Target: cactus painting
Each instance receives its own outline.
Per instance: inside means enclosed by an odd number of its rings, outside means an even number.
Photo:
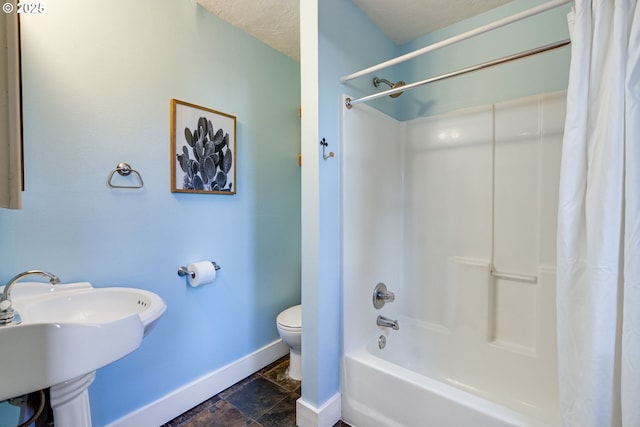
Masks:
[[[236,138],[236,117],[217,111],[173,99],[171,103],[171,151],[172,177],[171,188],[172,192],[224,194],[235,194],[236,190],[235,176],[236,154],[235,148]]]

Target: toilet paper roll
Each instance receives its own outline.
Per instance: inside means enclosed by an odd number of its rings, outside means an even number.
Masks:
[[[189,264],[187,267],[188,272],[190,273],[188,277],[189,284],[193,287],[195,287],[206,284],[211,283],[215,280],[216,276],[216,270],[212,262],[208,261],[200,261]]]

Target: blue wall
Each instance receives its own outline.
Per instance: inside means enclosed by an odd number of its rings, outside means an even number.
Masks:
[[[394,55],[396,47],[360,11],[352,2],[341,0],[319,0],[318,5],[318,120],[319,134],[309,139],[320,149],[319,141],[324,137],[329,144],[326,150],[336,152],[336,157],[327,160],[319,159],[319,186],[318,190],[320,227],[319,241],[318,278],[309,283],[320,284],[315,288],[304,287],[303,294],[304,319],[313,318],[313,322],[304,323],[303,350],[304,372],[312,371],[314,376],[305,375],[303,379],[302,399],[319,407],[338,392],[339,380],[341,305],[340,269],[341,263],[340,240],[341,225],[340,208],[340,138],[341,93],[348,93],[354,96],[365,93],[370,83],[357,83],[346,88],[339,83],[339,78],[353,69],[375,63]],[[316,364],[309,370],[309,363]]]
[[[0,282],[28,268],[46,269],[58,274],[63,282],[90,281],[96,286],[131,286],[155,291],[167,302],[168,310],[137,351],[100,371],[90,390],[94,426],[104,425],[278,339],[275,318],[279,311],[300,301],[300,169],[297,163],[300,135],[298,108],[300,101],[299,63],[213,16],[192,1],[158,0],[57,0],[48,4],[44,15],[22,16],[25,174],[24,210],[0,210]],[[169,116],[172,97],[237,116],[237,195],[176,194],[170,192]],[[176,273],[178,266],[202,259],[215,259],[222,267],[215,284],[191,289]],[[146,185],[140,190],[117,190],[106,187],[106,178],[119,162],[125,161],[140,172]]]
[[[398,120],[408,120],[423,116],[429,116],[472,106],[484,105],[546,92],[563,90],[567,87],[570,56],[570,47],[564,47],[553,51],[430,84],[406,93],[396,99],[399,103]],[[566,15],[572,6],[569,4],[503,27],[427,54],[399,65],[399,73],[402,79],[410,83],[503,57],[569,38]],[[503,6],[429,34],[401,46],[400,54],[404,54],[534,7],[547,0],[516,0]]]

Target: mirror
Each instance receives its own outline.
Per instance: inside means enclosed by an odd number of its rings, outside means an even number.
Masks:
[[[19,19],[17,14],[6,8],[13,5],[8,2],[3,5],[3,12],[0,16],[0,45],[2,49],[0,53],[0,207],[6,208],[17,209],[21,207],[21,191],[23,187],[22,162],[21,92],[20,87],[20,66]]]

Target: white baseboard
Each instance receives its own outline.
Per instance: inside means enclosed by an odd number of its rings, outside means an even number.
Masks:
[[[199,404],[282,357],[289,353],[289,347],[279,339],[250,354],[219,369],[201,377],[153,402],[110,423],[107,427],[158,427]]]
[[[317,408],[305,401],[301,398],[296,401],[296,423],[298,427],[333,427],[341,418],[341,397],[340,393],[336,393],[319,408]]]

